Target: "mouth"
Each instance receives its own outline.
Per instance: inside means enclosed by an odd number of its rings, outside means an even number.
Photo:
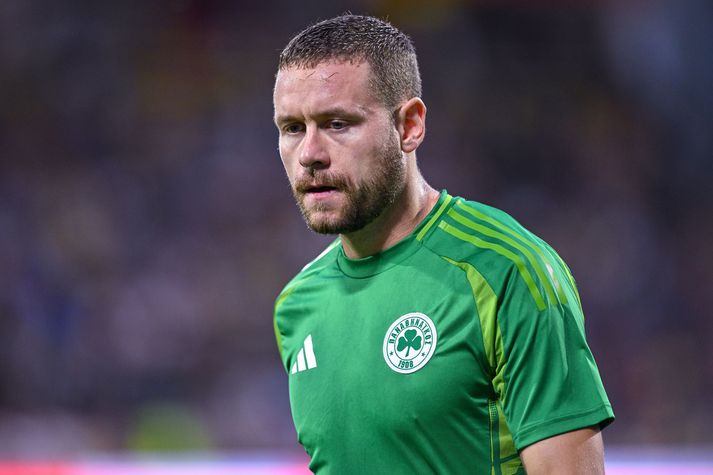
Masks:
[[[325,200],[330,200],[340,194],[347,192],[348,188],[347,184],[344,179],[336,175],[325,175],[321,176],[302,176],[295,184],[294,189],[295,193],[303,199],[307,198],[320,201]]]
[[[321,185],[308,185],[303,187],[299,190],[303,198],[314,204],[320,203],[324,204],[330,202],[337,197],[340,192],[339,188],[335,186]]]
[[[306,195],[307,194],[312,194],[327,193],[332,192],[339,191],[339,187],[337,183],[333,183],[329,181],[322,181],[312,182],[304,180],[300,182],[296,183],[295,189],[298,193]]]
[[[335,187],[331,186],[325,186],[320,185],[316,186],[310,186],[306,187],[304,192],[307,194],[319,194],[333,192],[337,191],[339,190]]]

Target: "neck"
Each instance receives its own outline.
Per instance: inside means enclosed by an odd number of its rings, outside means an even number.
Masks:
[[[439,193],[434,189],[419,175],[417,180],[409,181],[400,195],[380,216],[363,228],[352,233],[341,235],[342,243],[346,256],[353,259],[362,258],[376,254],[394,245],[410,234],[415,228],[428,214],[439,199]]]

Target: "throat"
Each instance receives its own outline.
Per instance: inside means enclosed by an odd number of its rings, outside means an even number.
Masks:
[[[405,204],[402,200],[397,200],[377,218],[360,230],[351,233],[340,235],[346,256],[352,259],[359,259],[378,254],[406,238],[430,212],[439,199],[439,193],[426,184],[428,188],[418,200],[407,199]]]

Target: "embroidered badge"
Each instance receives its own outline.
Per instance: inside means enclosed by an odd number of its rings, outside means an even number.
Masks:
[[[413,373],[424,367],[432,357],[436,347],[437,339],[437,331],[431,319],[423,313],[415,312],[400,316],[389,328],[385,336],[383,346],[384,357],[387,364],[393,371],[405,374]]]

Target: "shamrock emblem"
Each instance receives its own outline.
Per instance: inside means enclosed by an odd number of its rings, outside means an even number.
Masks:
[[[400,352],[405,349],[407,349],[406,353],[404,357],[405,358],[409,357],[410,349],[412,348],[417,351],[422,347],[422,340],[421,336],[417,336],[417,331],[413,329],[410,329],[405,331],[403,336],[398,339],[397,347],[397,351]]]

